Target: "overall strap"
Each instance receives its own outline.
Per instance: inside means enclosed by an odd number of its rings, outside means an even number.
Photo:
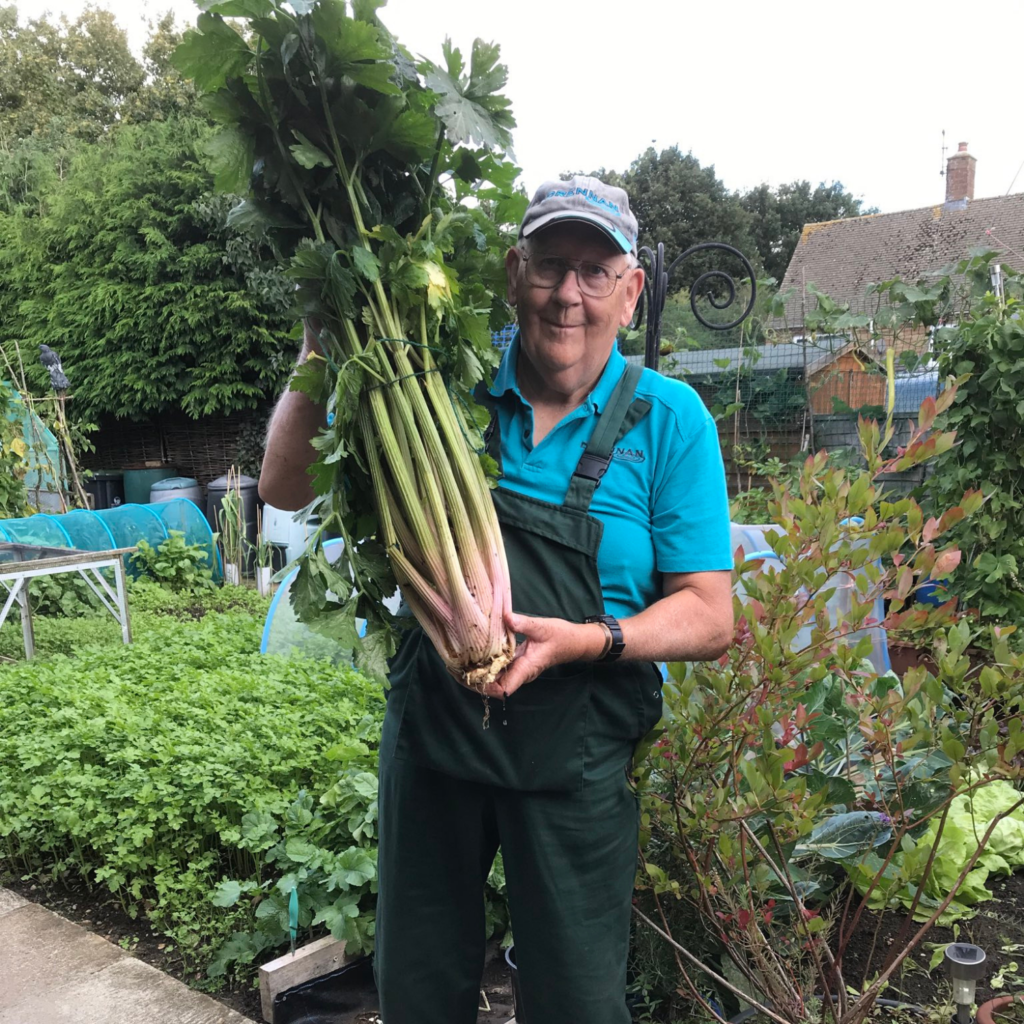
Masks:
[[[634,399],[635,390],[642,373],[642,367],[629,363],[600,418],[572,476],[564,502],[565,507],[587,512],[596,490],[610,463],[615,444],[651,409],[650,403],[642,399]]]
[[[489,422],[483,433],[484,448],[487,455],[494,459],[497,465],[499,478],[503,471],[501,451],[501,438],[498,420],[497,404],[484,381],[479,381],[474,390],[473,395],[476,402],[490,412]]]

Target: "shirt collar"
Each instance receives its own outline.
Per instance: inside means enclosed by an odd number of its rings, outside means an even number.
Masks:
[[[612,349],[609,360],[595,386],[588,397],[588,401],[592,404],[597,412],[601,412],[607,404],[626,367],[626,360],[615,344]],[[504,354],[489,393],[495,397],[499,397],[511,390],[521,398],[516,373],[520,348],[519,340],[520,336],[518,328],[512,340]]]

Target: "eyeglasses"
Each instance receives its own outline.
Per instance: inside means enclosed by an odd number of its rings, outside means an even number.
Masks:
[[[560,285],[567,273],[574,272],[581,292],[591,297],[599,298],[611,295],[619,281],[626,273],[617,273],[610,267],[604,264],[570,259],[546,254],[531,254],[522,256],[525,266],[525,275],[528,283],[538,288],[553,289]]]

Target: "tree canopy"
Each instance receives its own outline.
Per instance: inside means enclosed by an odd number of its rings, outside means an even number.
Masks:
[[[813,189],[809,181],[803,180],[773,188],[764,183],[742,195],[739,203],[751,217],[751,234],[765,273],[781,283],[804,226],[808,224],[852,217],[878,212],[876,208],[862,209],[862,202],[845,189],[841,182],[821,183]]]
[[[611,179],[617,178],[630,195],[631,207],[638,219],[640,245],[653,248],[663,241],[670,256],[677,255],[693,244],[712,240],[723,241],[750,255],[753,245],[750,230],[750,218],[737,199],[717,177],[713,165],[702,166],[697,158],[674,147],[658,152],[651,146],[634,161],[622,175],[607,175]]]
[[[839,182],[821,183],[814,187],[805,179],[774,188],[764,183],[744,193],[730,191],[716,175],[714,165],[703,166],[692,153],[684,153],[677,145],[659,152],[651,146],[623,172],[601,170],[593,173],[628,190],[632,208],[638,219],[641,245],[653,248],[662,241],[670,258],[699,242],[721,241],[740,249],[751,261],[757,273],[781,281],[805,224],[855,216],[878,211],[862,209],[862,203]],[[682,288],[709,263],[698,259],[669,285],[674,289]]]
[[[0,145],[7,147],[30,136],[46,133],[56,118],[68,134],[76,138],[95,139],[118,120],[120,108],[146,85],[146,70],[130,51],[126,35],[109,11],[88,8],[74,23],[63,17],[55,22],[44,16],[20,25],[16,6],[0,6]]]
[[[137,417],[179,407],[192,416],[251,408],[280,387],[289,364],[282,354],[290,321],[284,317],[290,292],[252,247],[223,226],[228,204],[210,195],[211,177],[195,156],[196,144],[207,135],[207,125],[189,117],[123,127],[75,155],[68,177],[46,192],[39,214],[0,217],[0,274],[7,284],[0,298],[0,337],[34,356],[40,342],[58,349],[71,382],[77,416]]]
[[[74,416],[91,421],[105,415],[136,418],[176,407],[193,416],[255,408],[281,388],[295,344],[288,341],[290,290],[271,264],[269,246],[224,227],[231,199],[212,195],[213,178],[198,155],[212,128],[198,106],[194,88],[173,69],[168,58],[180,40],[169,15],[155,25],[138,60],[109,12],[89,9],[77,21],[36,19],[19,26],[15,7],[0,7],[0,278],[0,344],[9,350],[17,342],[40,389],[47,386],[34,357],[40,342],[58,349],[72,384]]]

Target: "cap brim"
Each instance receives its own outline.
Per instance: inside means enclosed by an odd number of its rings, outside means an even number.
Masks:
[[[523,237],[528,237],[545,227],[553,223],[566,222],[582,222],[600,229],[625,254],[635,253],[634,247],[627,237],[620,231],[612,227],[598,217],[590,215],[582,211],[561,210],[552,212],[533,221],[521,233]]]

